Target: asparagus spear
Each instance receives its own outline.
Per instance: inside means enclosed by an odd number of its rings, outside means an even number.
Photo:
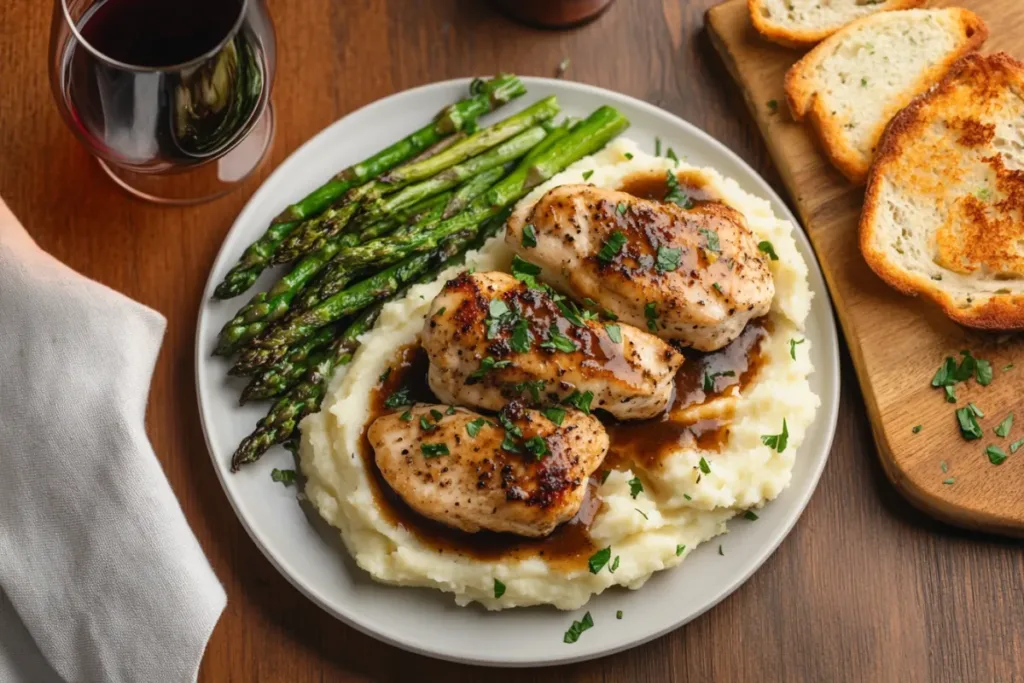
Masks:
[[[446,219],[460,212],[474,199],[484,192],[505,174],[505,167],[498,167],[469,179],[453,193],[444,205],[441,218]]]
[[[299,303],[299,310],[308,309],[344,289],[354,278],[360,275],[360,269],[354,271],[342,264],[331,261],[314,284],[304,294]],[[460,195],[463,201],[470,201],[479,196],[504,175],[504,168],[494,168],[470,179],[453,195],[449,195],[453,200]],[[444,218],[443,213],[452,202],[439,202],[428,210],[418,213],[416,222],[411,226],[398,227],[394,232],[395,237],[435,225]],[[344,248],[360,244],[381,236],[387,233],[370,226],[359,235],[358,241],[348,244]],[[423,206],[431,200],[426,201],[417,206]]]
[[[556,97],[550,96],[539,101],[520,112],[475,133],[441,153],[417,163],[407,165],[383,175],[379,179],[382,184],[382,194],[399,189],[411,183],[426,179],[453,165],[479,154],[531,127],[553,118],[560,111]]]
[[[340,201],[316,217],[302,222],[300,226],[293,230],[278,248],[270,260],[273,266],[291,262],[315,250],[323,247],[326,241],[342,232],[349,225],[352,218],[362,207],[362,199],[372,191],[375,181],[370,182],[348,190]]]
[[[358,338],[373,326],[388,298],[380,301],[363,311],[355,320],[331,345],[327,352],[318,357],[301,383],[293,387],[274,404],[266,416],[258,422],[255,430],[241,442],[232,457],[231,469],[236,472],[242,465],[256,461],[275,443],[294,443],[298,425],[305,416],[319,410],[326,387],[335,369],[350,362],[359,344]],[[461,263],[466,249],[480,244],[499,229],[507,216],[506,212],[483,226],[476,238],[468,237],[462,240],[452,240],[435,255],[441,259],[447,259],[439,266],[421,274],[416,282],[428,282],[434,280],[441,271]],[[391,298],[401,297],[409,287],[402,287]]]
[[[250,375],[277,362],[287,354],[290,345],[308,336],[321,326],[361,310],[375,301],[391,295],[416,278],[427,269],[436,253],[427,252],[416,254],[351,286],[310,310],[301,312],[283,321],[290,324],[284,326],[292,332],[287,335],[281,335],[282,343],[271,347],[250,346],[243,351],[230,372],[236,375]],[[320,310],[329,302],[329,311]],[[302,321],[295,324],[290,321]],[[328,314],[333,317],[327,320]]]
[[[258,400],[270,398],[283,392],[301,380],[323,352],[323,348],[332,342],[341,331],[337,326],[326,326],[290,349],[286,357],[279,362],[257,374],[243,390],[240,400],[240,406],[251,400]]]
[[[402,208],[437,194],[481,173],[500,167],[523,156],[548,134],[542,126],[534,126],[521,133],[468,160],[450,167],[423,181],[409,186],[385,198],[377,199],[364,207],[364,216],[370,220],[382,218]]]
[[[278,247],[302,220],[320,213],[350,188],[378,175],[415,156],[441,139],[464,128],[478,117],[525,93],[525,87],[515,75],[503,74],[488,81],[475,80],[470,88],[470,97],[449,106],[430,124],[372,156],[342,171],[329,181],[297,203],[289,207],[271,223],[264,235],[246,249],[239,261],[229,272],[215,290],[214,298],[227,299],[242,293],[252,285],[266,267]]]

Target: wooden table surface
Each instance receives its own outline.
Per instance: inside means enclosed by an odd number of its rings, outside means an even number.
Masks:
[[[108,180],[64,126],[51,99],[47,73],[50,3],[41,1],[0,3],[0,193],[42,247],[74,268],[158,310],[169,319],[152,389],[148,414],[149,435],[190,522],[228,594],[228,606],[214,632],[199,677],[201,681],[522,681],[524,671],[491,671],[436,661],[386,646],[338,622],[299,594],[266,560],[244,532],[214,476],[201,432],[193,382],[193,335],[203,285],[220,244],[233,219],[268,171],[314,133],[357,107],[400,90],[442,79],[506,70],[522,74],[551,76],[563,58],[571,58],[567,78],[613,89],[656,104],[700,126],[732,148],[782,191],[756,127],[703,32],[704,12],[716,0],[619,0],[597,22],[569,32],[544,32],[522,27],[494,14],[484,0],[269,0],[278,33],[279,64],[274,90],[278,129],[269,165],[236,192],[213,203],[185,209],[160,208],[127,197]],[[848,361],[844,360],[840,419],[831,457],[815,496],[794,530],[758,573],[720,605],[676,632],[628,652],[584,664],[528,672],[529,680],[585,682],[740,681],[1024,681],[1024,559],[1020,543],[960,532],[923,518],[894,493],[880,470],[859,390]]]

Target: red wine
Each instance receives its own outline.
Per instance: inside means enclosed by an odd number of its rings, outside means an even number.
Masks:
[[[80,31],[85,40],[97,50],[111,59],[130,65],[144,67],[167,67],[183,63],[209,52],[227,37],[239,17],[242,8],[240,0],[105,0],[88,15]]]
[[[137,170],[166,171],[173,167],[193,165],[220,156],[245,136],[265,104],[265,66],[258,33],[244,20],[242,0],[106,0],[87,11],[77,28],[91,49],[77,43],[67,49],[63,72],[63,90],[73,123],[83,140],[100,155]]]

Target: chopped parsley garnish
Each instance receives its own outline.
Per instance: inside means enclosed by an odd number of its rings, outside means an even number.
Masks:
[[[681,544],[676,546],[676,556],[680,556],[684,553],[686,548],[685,544]]]
[[[1007,437],[1010,432],[1011,431],[1014,419],[1014,414],[1011,412],[994,430],[996,435],[1003,438]]]
[[[614,573],[618,569],[620,560],[620,556],[616,555],[609,568],[610,573]]]
[[[623,611],[621,610],[617,610],[616,615],[616,619],[621,620],[623,617]]]
[[[541,273],[541,267],[527,261],[514,254],[511,266],[511,271],[513,276],[526,284],[529,288],[536,289],[539,287],[535,277]]]
[[[666,151],[666,157],[670,159],[674,162],[676,166],[678,166],[679,160],[676,154],[670,146]]]
[[[661,156],[661,151],[662,143],[659,137],[655,137],[655,156]]]
[[[861,85],[862,87],[866,87],[868,83],[868,79],[866,77],[862,77],[861,80]]]
[[[975,414],[970,407],[956,409],[956,417],[962,437],[966,440],[973,440],[980,439],[983,435],[982,431],[977,421]]]
[[[585,327],[584,317],[582,317],[579,308],[571,301],[563,298],[556,301],[556,305],[564,317],[573,325],[579,327]]]
[[[767,106],[771,114],[777,113],[779,106],[777,100],[773,99],[767,101]]]
[[[790,345],[790,352],[792,360],[796,360],[796,346],[805,342],[807,339],[802,339],[798,340],[794,339],[790,339],[789,343]]]
[[[594,172],[593,170],[588,170],[583,172],[582,177],[584,181],[586,181],[590,179]]]
[[[420,426],[423,431],[428,432],[432,431],[437,428],[437,424],[431,424],[428,420],[426,416],[421,416],[419,422]]]
[[[534,455],[536,459],[540,459],[549,452],[546,440],[541,436],[538,435],[524,441],[524,445],[527,451]]]
[[[542,410],[542,412],[547,419],[558,426],[561,426],[564,420],[566,413],[564,409],[556,407],[550,407]]]
[[[498,413],[497,418],[503,429],[504,429],[514,437],[522,437],[522,430],[512,422],[504,411]]]
[[[380,383],[384,383],[387,380],[391,373],[392,369],[393,368],[389,367],[379,376],[378,380]]]
[[[517,393],[521,393],[528,392],[535,403],[540,402],[540,394],[544,391],[546,384],[544,380],[526,380],[512,385],[512,390]]]
[[[511,365],[511,360],[506,360],[496,361],[493,357],[487,356],[482,360],[478,369],[469,375],[465,383],[469,385],[477,383],[487,374],[493,370],[503,369]]]
[[[1010,446],[1010,453],[1013,454],[1024,445],[1024,438],[1014,441]]]
[[[633,478],[628,481],[628,483],[630,490],[630,494],[633,499],[636,499],[639,494],[645,490],[641,481],[638,477],[634,476]]]
[[[656,255],[656,269],[662,273],[677,270],[680,264],[681,249],[659,246]]]
[[[1000,447],[993,445],[988,445],[985,451],[992,465],[1001,465],[1007,458],[1007,454]]]
[[[645,520],[649,520],[649,519],[648,515],[638,508],[634,508],[634,510],[638,512]]]
[[[421,452],[424,458],[432,458],[450,455],[450,451],[446,443],[438,443],[434,444],[428,443],[421,443]]]
[[[574,621],[570,627],[565,633],[563,642],[570,644],[577,642],[581,634],[585,631],[593,627],[593,621],[590,613],[588,610],[580,621]]]
[[[744,518],[750,521],[755,521],[759,519],[759,516],[755,512],[751,510],[746,510],[743,516]]]
[[[603,244],[596,257],[604,263],[611,263],[627,241],[626,235],[622,231],[614,230],[608,237]]]
[[[610,546],[596,552],[589,558],[588,563],[589,569],[592,574],[597,574],[604,568],[611,558],[611,551]]]
[[[442,315],[446,312],[446,307],[443,306],[435,312],[433,316],[434,317],[438,317]]]
[[[553,328],[549,332],[549,338],[540,344],[542,349],[571,353],[577,351],[578,347],[574,341],[557,330]]]
[[[533,248],[537,246],[536,232],[533,224],[528,223],[523,228],[521,244],[525,248]]]
[[[692,497],[688,494],[684,493],[683,496],[687,501],[692,501]]]
[[[989,361],[981,359],[977,359],[976,364],[976,379],[978,383],[983,386],[987,386],[993,381],[993,371]]]
[[[955,477],[951,477],[944,480],[943,480],[942,484],[945,485],[952,485],[956,482]]]
[[[1008,371],[1014,367],[1014,363],[1010,363],[1006,365],[1001,369],[1005,372]]]
[[[940,462],[940,467],[943,473],[947,473],[948,471],[948,463],[944,460]]]
[[[621,343],[622,339],[621,334],[621,329],[619,325],[611,324],[605,324],[605,328],[607,332],[610,339],[615,343]]]
[[[717,282],[713,282],[712,287],[720,294],[724,293],[723,292],[721,285]]]
[[[712,373],[705,372],[703,382],[703,390],[705,393],[709,393],[715,390],[716,381],[718,377],[735,377],[735,371],[728,371]]]
[[[624,153],[624,157],[628,160],[632,160],[634,155],[631,153],[627,153]]]
[[[718,553],[720,556],[724,556],[724,553],[723,546],[720,544],[718,548]]]
[[[582,393],[576,390],[566,398],[563,400],[563,404],[570,405],[580,410],[586,414],[590,414],[590,406],[593,399],[593,393],[590,391],[586,391]]]
[[[770,448],[774,449],[780,453],[784,452],[787,445],[788,437],[788,430],[786,420],[784,417],[783,422],[782,433],[775,435],[763,435],[761,438],[762,443]]]
[[[648,302],[645,306],[644,311],[648,330],[654,332],[658,330],[657,321],[657,312],[655,302]]]
[[[698,231],[705,236],[707,241],[706,249],[711,252],[720,252],[721,250],[719,236],[717,232],[713,230],[705,228],[702,228]]]
[[[506,432],[500,445],[500,448],[511,453],[522,453],[514,437],[510,434]]]
[[[967,406],[976,417],[984,417],[984,412],[977,406],[972,402]]]
[[[775,261],[779,260],[772,243],[767,240],[759,242],[758,249],[769,256],[770,260]]]
[[[385,401],[384,405],[388,408],[394,409],[402,406],[411,405],[412,401],[409,395],[411,389],[407,388],[403,388],[392,393]]]
[[[956,403],[957,399],[954,386],[950,385],[943,387],[946,397],[946,401],[950,403]]]
[[[628,209],[628,205],[623,202],[619,202],[616,206],[616,213],[621,216],[625,214]]]
[[[665,202],[675,204],[685,209],[690,209],[695,205],[687,193],[682,190],[679,184],[677,176],[671,171],[666,171],[666,185],[668,190],[664,198]]]
[[[412,417],[412,415],[411,410],[406,409],[400,416],[401,421],[407,421],[405,422],[411,421]]]
[[[431,409],[430,412],[431,418],[432,416],[435,421],[439,421],[443,418],[443,414],[439,410],[435,409]]]
[[[271,479],[275,482],[281,483],[287,486],[295,483],[297,475],[296,471],[292,469],[287,469],[283,470],[275,468],[271,472]]]
[[[711,474],[711,469],[709,464],[705,458],[701,457],[699,464],[699,468],[702,473],[707,474]]]
[[[504,594],[506,590],[505,584],[499,580],[495,578],[493,587],[494,595],[495,599],[501,598]]]
[[[601,475],[599,481],[600,484],[604,484],[607,480],[611,473],[611,470],[604,470]]]
[[[916,434],[920,432],[922,429],[922,425],[917,425],[912,428],[912,433]]]
[[[450,405],[445,412],[445,415],[453,415],[456,413],[456,409],[454,405]]]
[[[517,316],[502,299],[494,299],[490,301],[488,308],[489,316],[484,323],[488,326],[486,335],[488,340],[492,340],[496,338],[502,326],[510,322]]]
[[[481,428],[486,424],[486,420],[483,418],[476,418],[466,424],[466,432],[471,438],[475,438],[478,434]]]
[[[530,332],[528,323],[525,318],[518,318],[514,324],[510,341],[510,346],[512,350],[518,353],[524,353],[529,351],[534,335]]]

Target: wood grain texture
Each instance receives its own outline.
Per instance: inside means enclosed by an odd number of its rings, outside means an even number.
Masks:
[[[202,437],[194,392],[193,338],[202,289],[220,243],[238,211],[273,166],[324,126],[361,105],[406,88],[445,78],[504,70],[549,77],[564,57],[572,58],[567,77],[627,93],[670,110],[700,126],[738,152],[781,190],[761,137],[703,30],[703,15],[715,0],[619,0],[594,23],[570,32],[540,32],[510,23],[481,0],[269,0],[278,31],[280,61],[274,95],[279,126],[269,165],[236,192],[211,204],[184,209],[159,208],[131,199],[112,186],[63,125],[50,96],[45,70],[50,6],[43,2],[0,2],[0,193],[43,247],[74,268],[162,312],[170,321],[154,378],[148,412],[149,435],[191,524],[228,593],[228,607],[214,632],[199,678],[203,683],[407,681],[593,683],[663,683],[667,681],[960,682],[1020,680],[1024,665],[1024,563],[1019,544],[947,528],[915,512],[889,486],[875,456],[862,400],[849,362],[844,363],[841,414],[834,449],[817,492],[793,532],[764,566],[738,591],[690,625],[645,646],[599,661],[548,670],[491,671],[430,660],[379,643],[331,618],[290,586],[249,540],[216,481]],[[860,297],[876,296],[894,314],[915,304],[875,286]],[[894,374],[889,381],[917,392],[926,378]],[[834,207],[820,206],[818,212],[840,211],[850,199],[840,195]],[[925,445],[943,447],[938,428]],[[629,614],[614,628],[630,629]]]
[[[992,443],[1009,453],[1009,445],[1024,435],[1024,341],[1020,336],[994,335],[965,330],[947,319],[936,306],[919,299],[902,296],[885,285],[866,265],[857,246],[857,228],[864,190],[852,186],[830,164],[815,143],[810,129],[793,121],[785,105],[783,82],[785,72],[802,54],[764,42],[752,28],[745,0],[732,0],[708,11],[709,30],[719,51],[741,87],[820,258],[862,388],[884,469],[892,482],[913,504],[941,519],[964,527],[1024,536],[1024,457],[1012,457],[999,467],[991,465],[984,451]],[[962,3],[988,22],[991,34],[983,52],[1003,50],[1024,57],[1024,6],[1015,0],[971,0]],[[943,393],[928,383],[946,355],[958,356],[961,349],[970,349],[978,356],[991,361],[996,378],[988,388],[972,383],[957,386],[958,405],[947,404]],[[962,440],[953,410],[974,401],[986,414],[980,421],[985,436],[977,441]],[[991,430],[1012,411],[1021,417],[1008,438],[999,438]],[[932,6],[953,5],[949,2],[934,2]],[[777,111],[769,105],[770,100],[779,103]]]

